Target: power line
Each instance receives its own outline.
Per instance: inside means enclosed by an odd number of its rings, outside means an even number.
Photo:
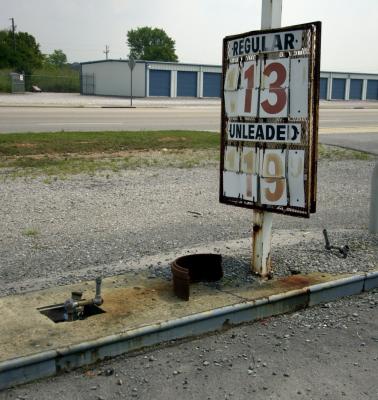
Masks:
[[[105,50],[103,52],[106,56],[106,60],[108,60],[108,56],[109,52],[110,52],[109,47],[110,46],[106,45]]]

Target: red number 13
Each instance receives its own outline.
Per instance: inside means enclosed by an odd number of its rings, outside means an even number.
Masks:
[[[269,85],[269,92],[276,94],[276,102],[272,105],[268,100],[264,100],[261,105],[265,112],[272,114],[277,114],[281,112],[284,108],[286,104],[287,100],[287,95],[284,87],[282,87],[286,79],[287,74],[286,69],[283,65],[277,62],[275,62],[266,66],[263,72],[264,75],[268,77],[274,72],[275,72],[277,76],[276,80]],[[247,81],[247,85],[245,97],[244,112],[250,113],[252,109],[252,92],[254,85],[254,65],[251,65],[244,73],[244,77]]]
[[[276,62],[270,64],[265,68],[263,72],[265,76],[269,77],[273,71],[277,76],[276,80],[269,85],[269,92],[276,95],[276,104],[270,104],[268,100],[264,100],[261,104],[262,108],[269,114],[277,114],[283,110],[285,106],[287,101],[287,97],[285,89],[282,86],[286,79],[286,68],[281,64]]]

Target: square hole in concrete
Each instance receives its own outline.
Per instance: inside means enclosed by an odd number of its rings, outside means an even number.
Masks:
[[[38,311],[42,314],[46,316],[51,320],[56,323],[65,322],[71,322],[67,321],[67,317],[65,315],[65,310],[64,306],[49,306],[47,307],[38,308]],[[83,320],[89,317],[100,314],[105,313],[105,311],[96,305],[91,304],[86,306],[85,304],[83,312],[79,320]]]

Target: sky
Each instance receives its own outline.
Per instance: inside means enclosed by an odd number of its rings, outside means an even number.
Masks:
[[[9,18],[13,17],[18,31],[28,32],[35,37],[43,53],[48,54],[59,48],[67,55],[69,62],[79,62],[105,59],[104,49],[107,44],[110,48],[109,59],[127,58],[129,51],[126,42],[127,31],[138,27],[147,26],[162,28],[176,43],[176,52],[180,62],[221,65],[222,61],[222,40],[224,36],[260,29],[261,15],[261,0],[71,0],[0,0],[0,29],[9,29],[11,24]],[[322,21],[322,42],[321,71],[333,71],[378,73],[378,53],[377,49],[378,31],[378,0],[283,0],[282,13],[282,26],[286,26],[319,20]]]

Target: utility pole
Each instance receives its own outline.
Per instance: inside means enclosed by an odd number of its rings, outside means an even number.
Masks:
[[[261,276],[269,276],[271,269],[271,251],[272,229],[273,213],[255,209],[253,212],[253,223],[252,244],[253,248],[252,263],[252,271]],[[261,29],[281,28],[282,0],[262,0]]]
[[[109,47],[110,46],[106,45],[105,50],[103,52],[106,56],[106,60],[108,60],[108,56],[109,52],[110,52]]]
[[[13,17],[9,19],[12,21],[12,29],[13,45],[13,49],[15,53],[16,51],[16,47],[15,32],[15,26],[14,19]]]

